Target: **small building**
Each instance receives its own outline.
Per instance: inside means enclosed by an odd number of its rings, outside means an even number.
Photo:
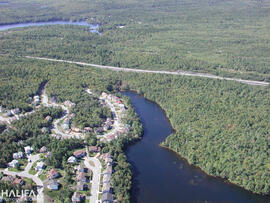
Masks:
[[[60,173],[55,170],[56,169],[51,169],[48,174],[48,177],[50,180],[53,179],[60,177]]]
[[[16,109],[12,109],[11,112],[13,115],[18,115],[20,113],[20,109],[18,108],[14,108]]]
[[[20,178],[15,178],[12,183],[17,185],[21,185],[21,187],[24,183],[24,180]]]
[[[82,182],[78,182],[77,185],[77,187],[76,187],[78,191],[83,191],[88,189],[88,185],[86,185],[86,184]]]
[[[34,101],[33,100],[33,105],[36,106],[38,105],[40,101],[40,97],[37,95],[33,97]]]
[[[104,183],[102,187],[102,192],[104,193],[109,192],[110,193],[111,192],[111,188],[110,183]]]
[[[85,173],[83,172],[79,172],[79,174],[77,176],[77,181],[80,182],[87,182],[87,178]]]
[[[47,127],[43,127],[41,130],[42,133],[44,134],[49,133],[49,129]]]
[[[4,109],[1,105],[0,107],[0,112],[1,114],[4,110]]]
[[[30,146],[25,146],[27,147],[24,147],[25,152],[28,156],[29,155],[33,152],[33,148]]]
[[[107,123],[107,124],[104,125],[103,130],[106,131],[111,129],[113,127],[111,125]]]
[[[89,152],[92,153],[97,153],[101,151],[101,148],[97,146],[90,146],[89,148]]]
[[[9,163],[8,164],[9,167],[15,168],[19,166],[20,165],[18,160],[14,160],[16,159],[13,160]]]
[[[84,130],[86,132],[92,132],[94,130],[90,127],[85,127]]]
[[[52,102],[53,103],[57,103],[57,97],[55,96],[53,96],[51,100]]]
[[[108,165],[110,166],[107,166],[103,173],[104,174],[112,174],[112,166]]]
[[[76,104],[71,102],[71,101],[68,100],[64,102],[64,105],[68,107],[72,107],[76,106]]]
[[[110,183],[111,179],[111,174],[105,174],[103,177],[103,184],[106,183]]]
[[[44,167],[46,167],[44,162],[38,162],[35,168],[36,171],[40,171],[44,169],[46,168]]]
[[[47,188],[48,186],[48,189],[53,190],[59,190],[59,187],[60,185],[57,181],[53,180],[48,184]]]
[[[99,134],[100,133],[104,132],[104,129],[102,127],[98,127],[100,128],[95,129],[95,133]]]
[[[86,156],[86,154],[85,150],[78,150],[74,152],[73,155],[77,158],[81,158],[85,156]]]
[[[5,116],[10,117],[12,116],[12,114],[10,110],[6,110],[5,112]]]
[[[105,192],[104,194],[103,192],[101,199],[101,203],[113,203],[113,195],[111,193],[107,192]]]
[[[73,163],[71,164],[76,163],[78,162],[78,161],[76,157],[72,156],[70,157],[69,157],[67,161],[69,163]]]
[[[88,172],[88,169],[84,167],[81,165],[79,165],[77,169],[79,173],[80,172]]]
[[[81,129],[79,128],[73,128],[72,126],[71,130],[76,133],[80,133],[81,131]]]
[[[68,130],[69,128],[69,124],[63,123],[61,126],[62,129],[64,130]]]
[[[75,203],[83,201],[85,198],[86,197],[77,192],[74,192],[73,196],[72,197],[72,203]]]
[[[13,159],[22,159],[24,157],[24,153],[22,152],[16,152],[18,153],[13,153]]]
[[[52,117],[48,115],[49,116],[46,116],[45,120],[49,122],[51,122],[52,121]]]
[[[47,151],[47,147],[46,146],[42,146],[44,147],[40,148],[39,152],[42,153],[46,153]]]

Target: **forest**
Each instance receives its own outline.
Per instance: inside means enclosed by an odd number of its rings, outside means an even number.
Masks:
[[[266,1],[241,0],[227,1],[216,0],[212,1],[198,0],[183,0],[177,1],[161,0],[157,1],[151,0],[138,1],[134,0],[121,1],[95,0],[90,3],[84,0],[74,2],[69,0],[51,1],[32,0],[25,2],[21,0],[16,0],[0,6],[0,23],[7,23],[61,20],[86,20],[93,23],[99,23],[102,35],[89,35],[88,28],[76,29],[76,32],[70,30],[66,31],[57,27],[52,28],[55,32],[51,31],[47,28],[25,29],[29,32],[24,33],[24,41],[19,44],[15,39],[21,34],[11,31],[1,32],[0,35],[5,35],[1,44],[1,54],[6,54],[6,47],[12,48],[12,54],[45,56],[55,58],[72,59],[80,61],[133,68],[165,70],[184,70],[204,72],[220,75],[254,79],[259,80],[270,80],[269,57],[270,51],[267,45],[270,39],[268,34],[270,17],[269,13],[270,3]],[[26,15],[28,10],[33,15]],[[34,41],[40,40],[38,44]],[[39,31],[43,30],[42,35]]]

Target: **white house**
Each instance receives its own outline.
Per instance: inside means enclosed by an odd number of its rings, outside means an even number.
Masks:
[[[33,148],[30,146],[25,146],[27,147],[24,147],[25,152],[28,156],[29,155],[33,152]]]
[[[77,163],[78,162],[77,158],[76,158],[73,156],[72,156],[68,158],[67,162],[70,163]]]
[[[8,164],[9,167],[16,168],[18,165],[19,167],[19,161],[18,160],[14,160],[9,163]]]
[[[36,171],[39,171],[44,169],[45,167],[45,166],[44,162],[38,162],[35,168]]]
[[[13,153],[13,159],[20,159],[24,157],[24,153],[22,152],[16,152],[18,153]]]

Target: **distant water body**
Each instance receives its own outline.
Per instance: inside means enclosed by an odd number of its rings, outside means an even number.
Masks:
[[[165,138],[174,132],[163,110],[156,104],[133,92],[124,92],[123,94],[129,97],[134,107],[142,122],[144,130],[144,136],[142,140],[131,146],[129,146],[126,152],[129,161],[133,167],[133,172],[134,178],[132,188],[132,203],[270,203],[270,197],[267,197],[253,194],[235,185],[227,183],[221,179],[208,176],[198,168],[190,165],[177,154],[169,150],[159,147],[159,145]]]
[[[95,33],[101,34],[98,31],[99,25],[90,24],[84,21],[80,22],[76,22],[62,21],[53,21],[51,22],[45,22],[27,23],[10,24],[6,25],[0,25],[0,31],[4,31],[15,28],[31,27],[35,26],[39,26],[56,25],[73,25],[84,26],[88,26],[90,31],[90,32]]]

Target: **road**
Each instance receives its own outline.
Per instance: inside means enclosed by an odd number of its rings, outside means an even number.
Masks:
[[[91,191],[90,202],[93,203],[97,203],[98,201],[99,189],[100,185],[101,169],[102,167],[100,161],[95,157],[89,157],[88,152],[84,162],[85,166],[93,172],[93,177],[91,187]],[[92,161],[93,162],[95,166],[93,166],[88,162]],[[87,150],[86,150],[87,152],[89,151]]]
[[[2,172],[7,175],[18,176],[27,178],[31,179],[35,182],[38,187],[37,192],[38,192],[37,199],[37,203],[44,203],[44,192],[43,194],[44,187],[43,183],[37,176],[29,174],[29,170],[31,169],[33,165],[36,161],[40,160],[40,158],[39,154],[35,155],[31,155],[27,158],[31,160],[31,162],[28,162],[27,166],[26,166],[24,171],[20,172],[14,172],[6,170],[3,170]]]
[[[59,122],[64,119],[68,117],[69,113],[70,113],[68,108],[64,105],[63,104],[51,103],[49,101],[48,95],[46,93],[45,87],[42,91],[41,97],[41,101],[44,106],[49,107],[59,107],[63,109],[64,111],[64,113],[62,117],[58,119],[53,122],[53,128],[52,130],[55,134],[60,135],[64,138],[79,138],[77,139],[83,138],[83,135],[79,134],[77,135],[73,135],[62,132],[59,128]]]
[[[102,97],[98,98],[100,99],[104,99],[106,104],[109,106],[113,114],[114,119],[113,128],[110,132],[102,135],[98,135],[96,136],[100,138],[102,137],[106,137],[110,135],[115,134],[119,129],[120,128],[119,117],[117,114],[117,112],[114,106],[109,100]],[[91,95],[94,94],[88,89],[87,88],[86,92]]]
[[[82,62],[78,62],[66,60],[62,60],[47,58],[38,57],[26,56],[26,58],[33,59],[50,61],[55,62],[61,62],[79,65],[86,66],[90,66],[102,69],[109,69],[115,71],[131,72],[146,73],[162,74],[179,75],[186,76],[199,77],[215,79],[223,80],[234,81],[250,85],[259,86],[268,86],[270,83],[266,82],[257,81],[251,80],[245,80],[238,78],[233,78],[223,77],[205,73],[200,73],[185,71],[179,71],[175,72],[167,71],[157,71],[151,70],[135,69],[118,67],[108,66],[86,63]]]

